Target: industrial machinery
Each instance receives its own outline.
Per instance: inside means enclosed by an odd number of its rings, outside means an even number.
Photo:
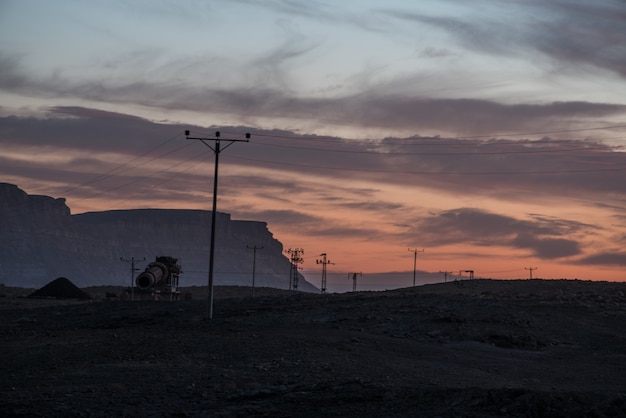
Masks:
[[[179,276],[181,272],[181,267],[178,263],[178,259],[167,256],[158,256],[156,260],[148,265],[144,271],[136,277],[135,282],[136,286],[140,291],[151,292],[153,299],[162,299],[163,296],[170,300],[177,300],[179,295]]]

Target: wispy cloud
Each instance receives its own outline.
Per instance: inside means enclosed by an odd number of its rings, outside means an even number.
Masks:
[[[423,13],[399,9],[387,11],[388,14],[398,19],[410,21],[440,29],[453,36],[463,48],[500,56],[522,56],[537,53],[551,59],[555,69],[577,71],[574,65],[600,68],[626,77],[626,33],[622,29],[626,24],[626,12],[621,2],[607,1],[590,3],[586,1],[570,0],[546,2],[526,2],[525,6],[511,2],[506,3],[489,1],[482,1],[483,7],[490,7],[494,13],[473,14],[469,16],[451,16],[447,14]],[[508,13],[504,14],[504,8],[508,9]],[[585,71],[579,67],[578,71]]]

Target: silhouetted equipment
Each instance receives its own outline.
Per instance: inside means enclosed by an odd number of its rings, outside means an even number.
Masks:
[[[161,294],[169,296],[170,300],[177,300],[179,293],[179,276],[181,272],[181,267],[178,263],[178,259],[167,256],[158,256],[156,260],[148,265],[143,273],[139,274],[135,280],[137,288],[143,290],[151,290],[153,297],[157,298]]]

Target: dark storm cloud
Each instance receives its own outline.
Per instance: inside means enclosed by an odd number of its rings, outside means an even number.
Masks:
[[[585,228],[594,229],[592,226],[557,218],[536,218],[529,220],[522,220],[473,208],[462,208],[453,210],[444,211],[422,220],[412,234],[419,237],[425,245],[443,245],[463,242],[474,245],[485,246],[504,246],[530,250],[539,258],[552,259],[576,255],[582,253],[579,244],[575,237],[569,237]]]
[[[579,71],[581,64],[612,71],[626,78],[626,10],[622,2],[612,1],[592,2],[567,0],[569,1],[525,2],[526,9],[515,9],[515,5],[511,4],[510,16],[519,16],[513,20],[505,20],[499,15],[487,13],[481,16],[464,19],[422,14],[400,10],[386,11],[389,15],[405,20],[437,27],[455,36],[458,42],[467,48],[496,55],[522,55],[532,53],[540,53],[550,58],[562,72],[563,65],[572,64],[568,71]],[[501,6],[501,2],[488,2],[483,3]]]

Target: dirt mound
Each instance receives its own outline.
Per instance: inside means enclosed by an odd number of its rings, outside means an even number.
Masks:
[[[71,281],[64,277],[60,277],[29,295],[26,297],[33,298],[45,298],[68,299],[91,299],[92,297],[87,293],[75,286]]]

